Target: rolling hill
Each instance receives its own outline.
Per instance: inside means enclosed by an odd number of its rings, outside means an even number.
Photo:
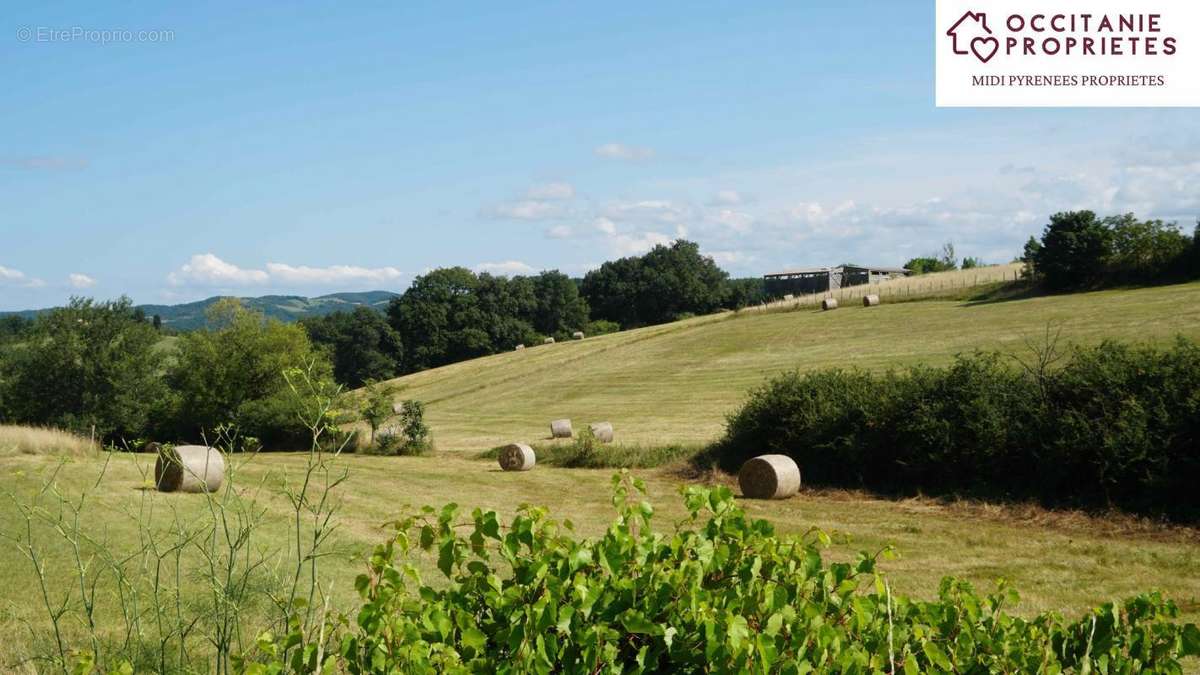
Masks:
[[[383,311],[392,298],[399,294],[388,291],[368,291],[364,292],[344,292],[314,297],[275,295],[239,298],[248,308],[261,312],[268,317],[287,322],[297,321],[306,317],[321,316],[340,311],[352,310],[359,305]],[[215,296],[206,299],[189,303],[170,305],[145,304],[137,306],[148,316],[160,315],[165,326],[182,331],[193,330],[204,325],[206,309],[225,296]],[[0,315],[16,314],[30,319],[45,310],[28,310],[19,312],[0,312]]]
[[[793,368],[850,367],[881,369],[919,363],[944,363],[960,353],[991,349],[1017,355],[1029,353],[1029,343],[1043,342],[1048,328],[1061,332],[1063,342],[1091,344],[1107,339],[1167,341],[1179,334],[1200,340],[1200,282],[1180,285],[985,302],[948,299],[892,303],[870,308],[846,301],[841,309],[825,313],[810,307],[720,314],[573,342],[541,346],[464,362],[399,378],[400,398],[418,398],[428,403],[428,415],[438,448],[451,451],[477,450],[516,440],[539,440],[548,436],[548,421],[566,416],[579,425],[600,420],[613,421],[619,440],[643,443],[705,443],[722,433],[725,416],[768,376]]]

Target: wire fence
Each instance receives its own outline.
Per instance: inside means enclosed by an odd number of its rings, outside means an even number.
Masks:
[[[867,295],[878,295],[881,301],[934,296],[939,294],[967,288],[1020,280],[1023,267],[1021,263],[1006,264],[904,277],[878,283],[857,285],[824,292],[788,297],[746,309],[757,309],[761,311],[819,305],[824,299],[836,299],[840,304],[861,299]]]

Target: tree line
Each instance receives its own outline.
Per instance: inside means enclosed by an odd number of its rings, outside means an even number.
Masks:
[[[1051,217],[1040,238],[1030,237],[1024,248],[1023,259],[1031,279],[1049,291],[1062,292],[1125,284],[1148,284],[1170,282],[1200,277],[1200,222],[1190,237],[1178,224],[1155,220],[1139,220],[1133,213],[1100,218],[1092,210],[1057,213]]]
[[[733,280],[691,242],[679,241],[639,256],[608,262],[579,281],[553,269],[533,276],[502,277],[458,267],[437,269],[421,276],[381,314],[367,307],[287,324],[246,308],[230,297],[209,307],[205,328],[169,336],[127,298],[103,302],[79,297],[32,320],[9,316],[0,321],[0,421],[65,428],[120,444],[146,438],[198,441],[222,424],[231,423],[269,448],[294,447],[308,436],[293,412],[301,404],[286,373],[301,367],[310,379],[354,388],[413,372],[541,342],[545,336],[568,340],[576,330],[595,335],[761,301],[761,286]]]
[[[578,280],[554,269],[534,276],[498,276],[458,267],[437,269],[416,278],[408,290],[392,301],[383,315],[367,308],[301,320],[311,340],[328,354],[337,381],[351,387],[482,356],[513,350],[516,346],[540,344],[547,336],[563,341],[579,331],[592,336],[760,303],[766,298],[761,278],[732,279],[692,242],[680,239],[669,246],[659,245],[646,254],[607,262]]]

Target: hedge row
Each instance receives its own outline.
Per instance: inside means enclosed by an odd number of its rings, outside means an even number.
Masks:
[[[1200,519],[1200,505],[1193,493],[1200,481],[1200,346],[1181,337],[1170,347],[1136,346],[1107,342],[1092,348],[1075,348],[1058,360],[1048,351],[1024,362],[992,353],[961,356],[947,367],[920,367],[878,374],[852,370],[829,370],[781,375],[752,393],[742,408],[729,417],[726,436],[710,451],[724,468],[735,469],[746,459],[763,453],[784,453],[798,461],[807,484],[863,488],[892,493],[923,493],[1034,500],[1054,506],[1113,507],[1189,521]]]

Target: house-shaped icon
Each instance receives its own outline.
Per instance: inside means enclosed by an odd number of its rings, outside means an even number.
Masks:
[[[990,35],[993,33],[988,26],[986,13],[968,11],[945,33],[953,39],[953,53],[960,55],[966,55],[971,53],[969,48],[973,39],[984,34]],[[982,27],[982,33],[978,32]]]

